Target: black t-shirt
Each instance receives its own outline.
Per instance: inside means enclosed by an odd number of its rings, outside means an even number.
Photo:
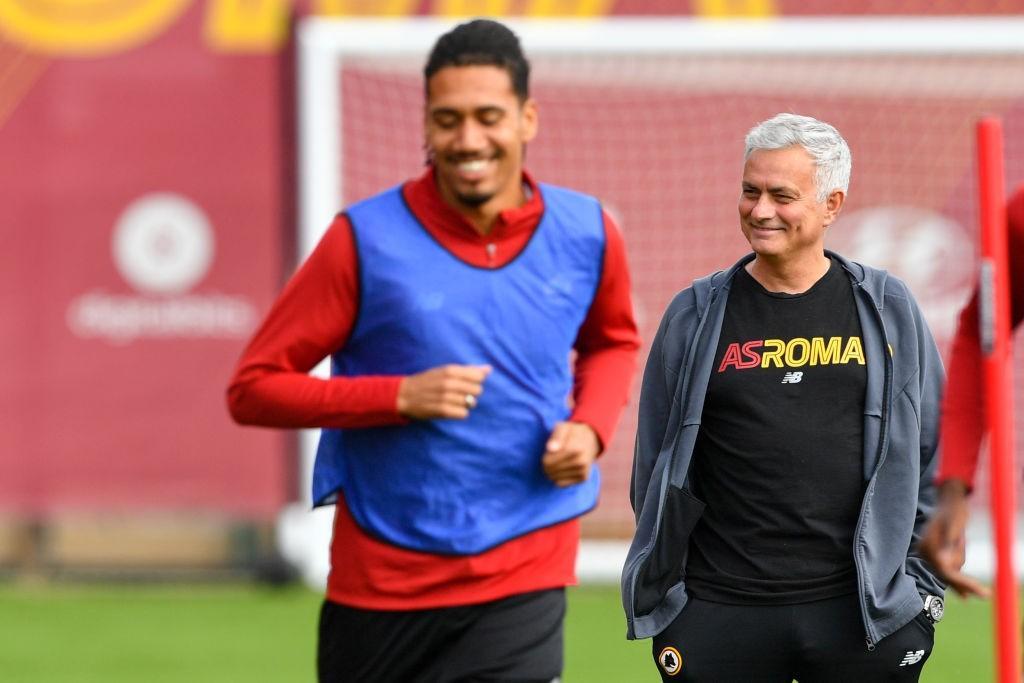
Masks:
[[[850,279],[834,260],[828,272],[803,294],[770,293],[742,268],[734,277],[708,389],[691,474],[693,492],[708,505],[691,538],[686,571],[687,589],[700,599],[749,604],[806,602],[849,593],[857,590],[852,545],[864,489],[862,445],[866,358]]]

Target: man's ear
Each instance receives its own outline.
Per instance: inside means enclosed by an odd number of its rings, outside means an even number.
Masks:
[[[841,210],[845,200],[845,192],[836,188],[828,196],[825,203],[825,226],[831,225],[836,219]]]
[[[521,137],[524,144],[531,141],[537,135],[539,124],[539,118],[538,105],[534,99],[529,98],[522,104],[521,113]]]

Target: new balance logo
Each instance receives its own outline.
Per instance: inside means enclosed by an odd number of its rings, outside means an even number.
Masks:
[[[782,383],[799,383],[802,379],[803,373],[801,372],[786,372],[781,382]]]
[[[925,653],[925,650],[918,650],[916,651],[907,651],[902,660],[899,666],[902,667],[917,664],[923,657]]]

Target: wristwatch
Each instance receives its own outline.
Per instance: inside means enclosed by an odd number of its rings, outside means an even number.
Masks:
[[[934,624],[939,622],[943,618],[944,612],[944,603],[942,597],[927,594],[924,598],[923,611],[930,622]]]

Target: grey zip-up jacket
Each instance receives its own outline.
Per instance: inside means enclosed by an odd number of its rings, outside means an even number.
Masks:
[[[944,587],[931,568],[916,554],[915,545],[934,506],[939,414],[944,371],[935,343],[918,307],[905,284],[891,275],[826,252],[841,264],[852,282],[866,357],[867,380],[864,411],[863,473],[865,488],[852,549],[858,580],[858,591],[867,648],[898,630],[923,609],[923,595],[942,595]],[[632,478],[631,501],[638,524],[622,574],[622,595],[629,639],[652,637],[667,627],[686,606],[685,568],[690,536],[706,505],[690,493],[689,473],[733,274],[755,257],[750,253],[729,269],[702,278],[676,296],[667,309],[654,340],[643,378]],[[785,495],[785,483],[780,481],[779,496]]]

